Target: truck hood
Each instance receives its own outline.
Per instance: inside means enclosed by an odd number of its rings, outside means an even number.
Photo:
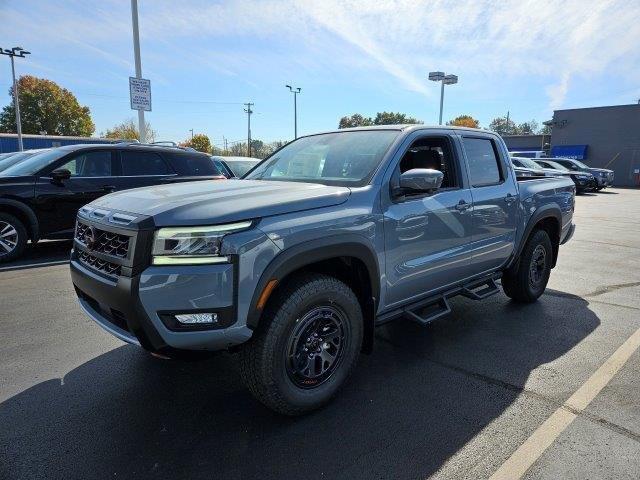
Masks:
[[[91,206],[150,216],[153,217],[156,226],[169,226],[218,224],[269,216],[337,205],[346,201],[350,194],[350,188],[307,183],[251,180],[229,180],[225,181],[199,181],[132,189],[107,195],[92,202]]]

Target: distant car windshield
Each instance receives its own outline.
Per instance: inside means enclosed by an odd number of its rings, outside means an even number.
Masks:
[[[300,138],[282,148],[262,163],[244,178],[255,179],[307,182],[341,186],[364,186],[381,161],[383,156],[400,132],[396,130],[363,130],[329,133]]]
[[[534,170],[542,170],[542,167],[537,163],[535,161],[528,158],[518,157],[512,157],[512,162],[518,166],[524,167],[527,168]]]
[[[227,159],[225,161],[227,165],[233,172],[236,177],[241,177],[244,175],[260,161],[258,160],[233,160]]]
[[[24,159],[5,169],[0,171],[0,176],[23,176],[34,175],[54,161],[69,153],[69,150],[55,149],[43,151]]]
[[[0,158],[0,172],[36,154],[41,152],[41,150],[36,151],[31,151],[17,152]]]
[[[569,171],[569,169],[568,169],[562,165],[554,161],[544,160],[544,162],[545,164],[550,166],[550,168],[556,169],[562,171]]]

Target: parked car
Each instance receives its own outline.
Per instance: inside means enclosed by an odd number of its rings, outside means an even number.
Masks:
[[[547,159],[536,159],[536,163],[542,167],[549,170],[554,170],[569,175],[573,181],[579,194],[586,191],[594,191],[597,187],[597,182],[594,176],[590,173],[582,170],[576,171],[569,170],[569,169],[553,160]]]
[[[211,156],[211,158],[221,171],[229,178],[241,178],[251,169],[258,164],[262,160],[248,157]]]
[[[40,239],[72,238],[78,208],[110,192],[137,187],[194,180],[225,179],[206,155],[182,149],[136,144],[92,145],[73,145],[44,150],[33,154],[23,152],[24,156],[0,171],[0,263],[20,257],[28,241],[36,242]],[[15,157],[9,156],[0,162],[12,162]]]
[[[595,189],[599,191],[613,184],[614,176],[614,170],[595,168],[590,167],[579,160],[563,158],[553,158],[552,160],[562,165],[571,171],[580,172],[587,172],[593,175],[596,181],[596,185]]]
[[[512,163],[516,169],[526,169],[535,172],[539,175],[544,176],[562,176],[565,174],[559,170],[549,169],[545,169],[535,161],[531,159],[522,157],[515,157],[510,157]]]
[[[425,325],[450,311],[449,298],[459,294],[478,301],[500,291],[495,281],[501,277],[503,291],[516,302],[533,302],[544,292],[561,245],[572,236],[575,187],[569,178],[551,177],[518,182],[501,136],[488,131],[450,127],[388,126],[348,129],[298,138],[265,160],[241,180],[193,183],[138,189],[106,195],[79,210],[70,270],[80,305],[95,322],[120,339],[170,359],[190,351],[238,350],[241,374],[252,393],[267,406],[283,414],[296,415],[325,405],[346,381],[361,351],[372,351],[375,326],[404,317]]]

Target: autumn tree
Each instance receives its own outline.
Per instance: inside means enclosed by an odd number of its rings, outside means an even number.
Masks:
[[[61,87],[53,81],[28,75],[19,77],[18,84],[22,131],[26,134],[39,134],[43,131],[50,135],[89,136],[94,132],[95,126],[91,118],[89,107],[80,105],[76,97],[68,90]],[[12,102],[3,108],[0,114],[0,131],[13,132],[17,131],[13,98],[13,87],[8,91]]]
[[[449,121],[448,120],[447,125],[451,126],[455,126],[473,128],[479,128],[479,121],[469,115],[461,115]]]
[[[191,138],[182,143],[181,145],[192,148],[198,151],[210,154],[212,153],[212,146],[209,138],[207,135],[200,133],[201,134],[196,134]]]
[[[397,112],[388,112],[378,112],[374,118],[366,117],[357,113],[350,116],[345,116],[340,119],[338,128],[349,128],[363,126],[402,124],[422,124],[423,122],[405,114]]]
[[[128,140],[139,140],[140,138],[139,130],[136,122],[132,119],[128,119],[107,130],[103,136],[106,138]],[[145,122],[146,138],[146,142],[153,142],[156,138],[156,132],[151,127],[150,122]]]

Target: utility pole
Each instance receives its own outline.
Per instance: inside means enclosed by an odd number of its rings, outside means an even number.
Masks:
[[[505,130],[507,135],[508,135],[510,130],[509,125],[510,112],[509,111],[507,112],[506,121]]]
[[[250,121],[251,115],[253,112],[251,108],[254,104],[255,103],[248,102],[243,104],[248,108],[244,109],[245,113],[247,113],[248,127],[248,134],[247,139],[248,137],[247,147],[248,157],[251,157],[251,125]]]
[[[14,57],[22,58],[31,53],[20,47],[14,47],[11,49],[4,49],[0,48],[0,54],[6,55],[10,57],[12,70],[14,102],[18,140],[18,147],[19,151],[23,151],[23,143],[22,136],[21,119],[19,105],[19,95],[18,84],[16,80]]]
[[[193,140],[194,134],[194,129],[189,129],[189,130],[191,133],[191,140]]]
[[[226,139],[223,135],[223,139],[224,151],[225,155],[227,154],[228,150],[228,139]]]
[[[141,66],[140,47],[138,21],[138,9],[137,0],[131,0],[132,21],[133,31],[134,55],[135,62],[136,78],[142,78]],[[140,143],[145,143],[146,139],[146,128],[144,116],[144,110],[138,109],[138,115],[139,129]]]
[[[301,93],[301,88],[297,87],[298,88],[289,86],[291,85],[286,85],[287,88],[293,93],[294,97],[294,139],[297,139],[297,94]]]

